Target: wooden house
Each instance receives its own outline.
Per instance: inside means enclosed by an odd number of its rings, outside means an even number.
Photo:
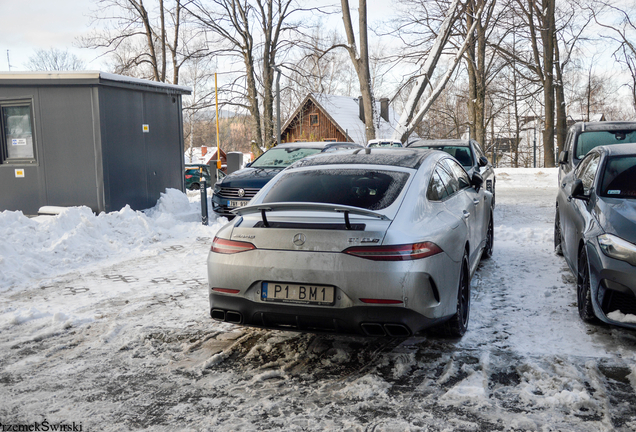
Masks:
[[[354,142],[365,145],[366,139],[364,113],[360,98],[319,94],[309,94],[302,102],[281,128],[281,142],[320,141]],[[393,127],[397,122],[397,117],[389,106],[388,99],[380,99],[376,104],[376,136],[381,137],[388,137],[392,135]]]

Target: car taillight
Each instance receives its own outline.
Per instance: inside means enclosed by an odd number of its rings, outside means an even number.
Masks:
[[[237,289],[231,289],[214,287],[212,290],[218,292],[229,294],[237,294],[241,291]]]
[[[422,243],[387,246],[359,246],[348,248],[342,252],[362,258],[378,261],[393,261],[412,260],[419,259],[434,255],[442,252],[442,248],[431,242],[424,242]]]
[[[256,248],[252,243],[246,242],[228,240],[222,239],[215,237],[211,247],[211,251],[213,252],[225,254],[232,254],[246,251],[256,249]]]
[[[403,302],[402,300],[384,299],[363,298],[358,299],[363,303],[372,304],[402,304]]]
[[[186,174],[185,177],[187,179],[189,179],[193,177],[194,176],[190,175]]]

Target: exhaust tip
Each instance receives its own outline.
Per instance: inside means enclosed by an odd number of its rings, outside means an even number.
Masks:
[[[216,309],[214,309],[211,311],[211,315],[212,319],[219,321],[225,321],[225,315],[226,315],[224,310]]]
[[[392,337],[407,337],[411,335],[410,330],[405,326],[401,324],[385,324],[384,327],[388,335]]]
[[[225,319],[227,322],[239,324],[242,322],[242,316],[239,312],[233,311],[227,311],[225,315]]]
[[[375,323],[363,323],[362,322],[361,327],[365,334],[369,336],[385,336],[386,334],[385,330],[384,329],[381,324]]]

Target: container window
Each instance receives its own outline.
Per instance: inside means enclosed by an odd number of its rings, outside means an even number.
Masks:
[[[5,103],[0,105],[1,117],[3,134],[2,135],[2,163],[27,162],[31,162],[35,160],[35,153],[31,104],[27,103]]]

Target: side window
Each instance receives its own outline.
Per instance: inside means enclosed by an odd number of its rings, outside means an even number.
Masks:
[[[442,199],[452,195],[457,192],[458,188],[457,181],[453,177],[440,163],[436,167],[435,171],[439,176],[442,182],[445,186],[446,193]]]
[[[427,196],[428,200],[433,201],[440,201],[447,197],[448,195],[445,184],[441,179],[436,169],[433,173],[430,180],[427,192]]]
[[[35,159],[35,152],[31,103],[30,101],[17,101],[15,102],[4,102],[0,103],[0,119],[2,130],[0,157],[2,163],[16,163],[33,162]]]
[[[587,193],[591,187],[592,187],[600,159],[600,155],[598,153],[594,153],[586,157],[577,168],[581,167],[580,168],[577,173],[576,176],[582,180],[585,191]],[[585,164],[582,168],[583,162]]]
[[[470,187],[470,180],[465,170],[457,163],[453,160],[449,159],[445,159],[443,161],[450,170],[453,175],[457,180],[458,186],[458,190],[461,190]]]

